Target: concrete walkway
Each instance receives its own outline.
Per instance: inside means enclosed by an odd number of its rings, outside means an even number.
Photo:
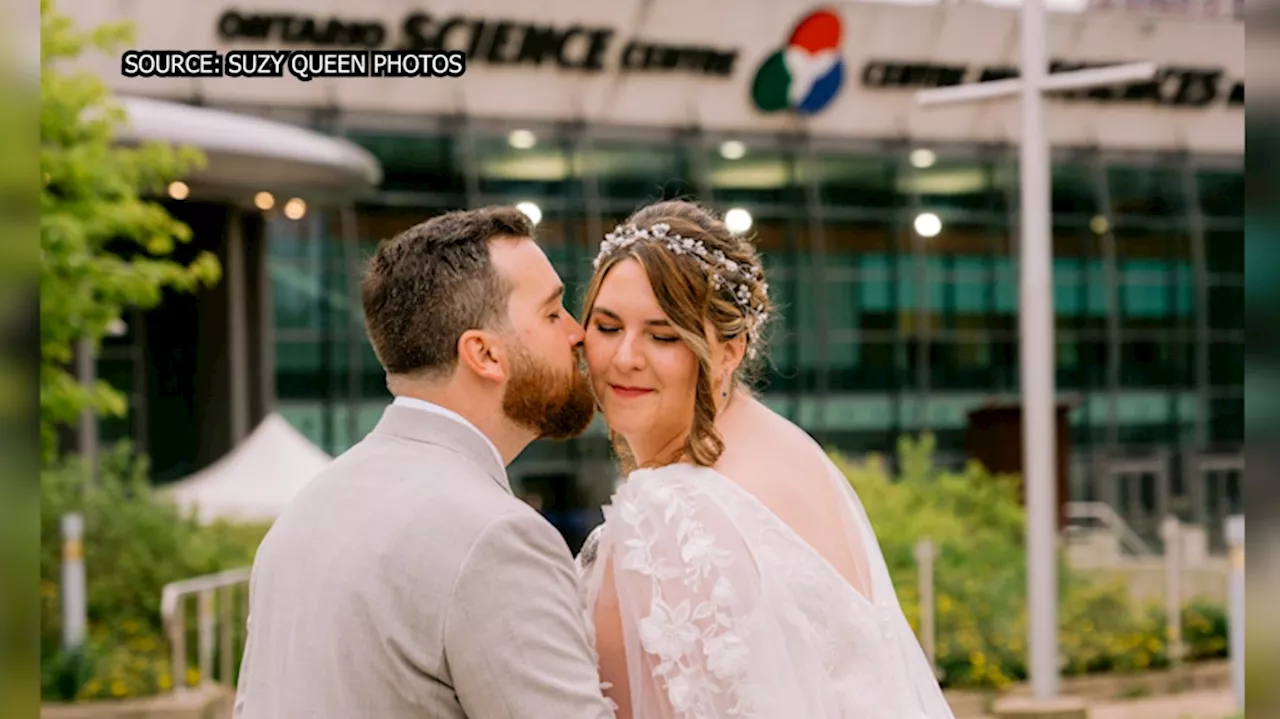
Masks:
[[[1098,704],[1090,709],[1090,719],[1226,719],[1237,714],[1234,693],[1229,690],[1210,690]]]
[[[1237,715],[1233,693],[1226,689],[1210,689],[1127,700],[1094,701],[1090,707],[1089,719],[1226,719]],[[972,702],[957,703],[952,707],[957,719],[990,719],[991,715],[985,713]]]

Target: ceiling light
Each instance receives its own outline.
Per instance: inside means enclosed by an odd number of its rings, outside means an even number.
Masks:
[[[942,223],[938,215],[930,212],[926,212],[920,214],[915,217],[913,224],[915,230],[921,237],[931,238],[936,236],[942,231]]]
[[[909,156],[911,164],[916,168],[921,169],[926,169],[933,166],[937,160],[936,155],[932,150],[921,148],[912,151]]]
[[[735,234],[740,234],[749,230],[753,224],[753,219],[750,213],[746,209],[740,208],[732,208],[725,213],[724,220],[728,229]]]
[[[168,192],[171,197],[176,200],[185,200],[189,195],[189,187],[184,183],[180,181],[174,181],[168,185]]]
[[[510,132],[508,136],[508,142],[510,146],[516,149],[526,150],[535,147],[537,140],[536,136],[532,131],[525,129],[515,129]]]
[[[304,201],[298,198],[292,198],[285,203],[283,208],[283,212],[286,217],[292,220],[299,220],[306,214],[306,206]]]
[[[273,196],[270,192],[262,191],[256,194],[254,198],[254,203],[257,208],[265,212],[273,208],[275,200]]]
[[[727,160],[737,160],[744,157],[747,149],[743,142],[735,140],[728,140],[721,144],[720,149],[720,153],[723,158]]]
[[[542,212],[540,208],[536,203],[528,201],[516,203],[516,208],[521,212],[527,216],[534,225],[538,225],[542,218]]]

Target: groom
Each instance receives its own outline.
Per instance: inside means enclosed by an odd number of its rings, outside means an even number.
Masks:
[[[566,719],[611,717],[582,619],[570,550],[552,526],[511,492],[505,468],[533,439],[576,437],[590,423],[595,405],[576,358],[584,330],[563,307],[563,283],[537,244],[528,218],[512,207],[448,213],[411,228],[379,246],[361,287],[367,330],[395,399],[373,431],[314,479],[277,520],[258,550],[251,577],[249,630],[235,707],[238,719],[383,719],[553,717]]]

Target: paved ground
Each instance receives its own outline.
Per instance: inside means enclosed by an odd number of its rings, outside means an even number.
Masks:
[[[1235,706],[1234,694],[1228,689],[1211,689],[1136,699],[1094,703],[1090,708],[1090,719],[1227,719],[1238,715]],[[986,714],[974,702],[956,702],[953,706],[957,719],[990,719],[990,715]]]
[[[1237,713],[1234,695],[1230,690],[1208,690],[1097,705],[1091,709],[1090,719],[1225,719]]]

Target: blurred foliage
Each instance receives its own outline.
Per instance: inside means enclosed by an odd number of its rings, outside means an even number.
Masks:
[[[0,129],[6,148],[0,155],[0,278],[0,548],[0,656],[0,717],[38,716],[39,708],[38,626],[34,619],[38,606],[38,591],[31,579],[37,571],[38,495],[34,481],[39,463],[36,414],[38,403],[38,364],[33,349],[39,332],[38,155],[39,76],[35,50],[39,42],[35,8],[18,2],[0,5]]]
[[[131,26],[116,23],[83,33],[48,0],[42,0],[40,138],[40,237],[41,265],[40,339],[41,352],[40,405],[42,455],[46,463],[55,459],[57,426],[72,423],[86,406],[100,413],[122,415],[127,407],[125,395],[103,382],[92,388],[82,387],[68,369],[77,340],[88,340],[96,350],[110,325],[128,308],[149,309],[160,303],[164,289],[187,292],[218,282],[221,269],[214,255],[205,251],[187,265],[172,259],[178,243],[190,241],[191,229],[174,219],[161,204],[147,198],[161,196],[169,182],[200,166],[205,159],[199,152],[153,143],[128,148],[114,141],[127,118],[101,79],[89,72],[73,70],[75,60],[90,48],[108,52],[131,40]]]
[[[920,617],[915,547],[920,538],[930,537],[935,547],[935,619],[938,664],[946,687],[1001,688],[1026,679],[1026,560],[1023,546],[1025,515],[1019,500],[1019,478],[993,475],[974,461],[958,472],[943,471],[933,464],[934,437],[926,434],[919,439],[901,438],[897,455],[900,474],[895,477],[878,456],[856,465],[838,456],[833,457],[860,496],[875,529],[907,619],[918,631]],[[1159,607],[1140,606],[1131,600],[1122,582],[1100,582],[1071,571],[1063,557],[1059,560],[1062,669],[1065,675],[1112,671],[1136,671],[1167,666],[1165,616]],[[1190,660],[1226,657],[1226,615],[1220,606],[1196,601],[1184,608],[1183,633]]]
[[[166,639],[160,611],[161,592],[168,582],[250,565],[267,527],[224,523],[202,526],[149,484],[146,459],[133,453],[129,445],[120,444],[103,453],[97,479],[90,486],[86,465],[77,459],[63,460],[45,469],[41,477],[41,647],[44,670],[42,692],[46,700],[117,698],[149,695],[172,687]],[[61,649],[62,622],[60,588],[61,556],[61,517],[74,511],[83,515],[89,642],[81,655],[70,655]],[[199,676],[187,677],[194,685]]]

